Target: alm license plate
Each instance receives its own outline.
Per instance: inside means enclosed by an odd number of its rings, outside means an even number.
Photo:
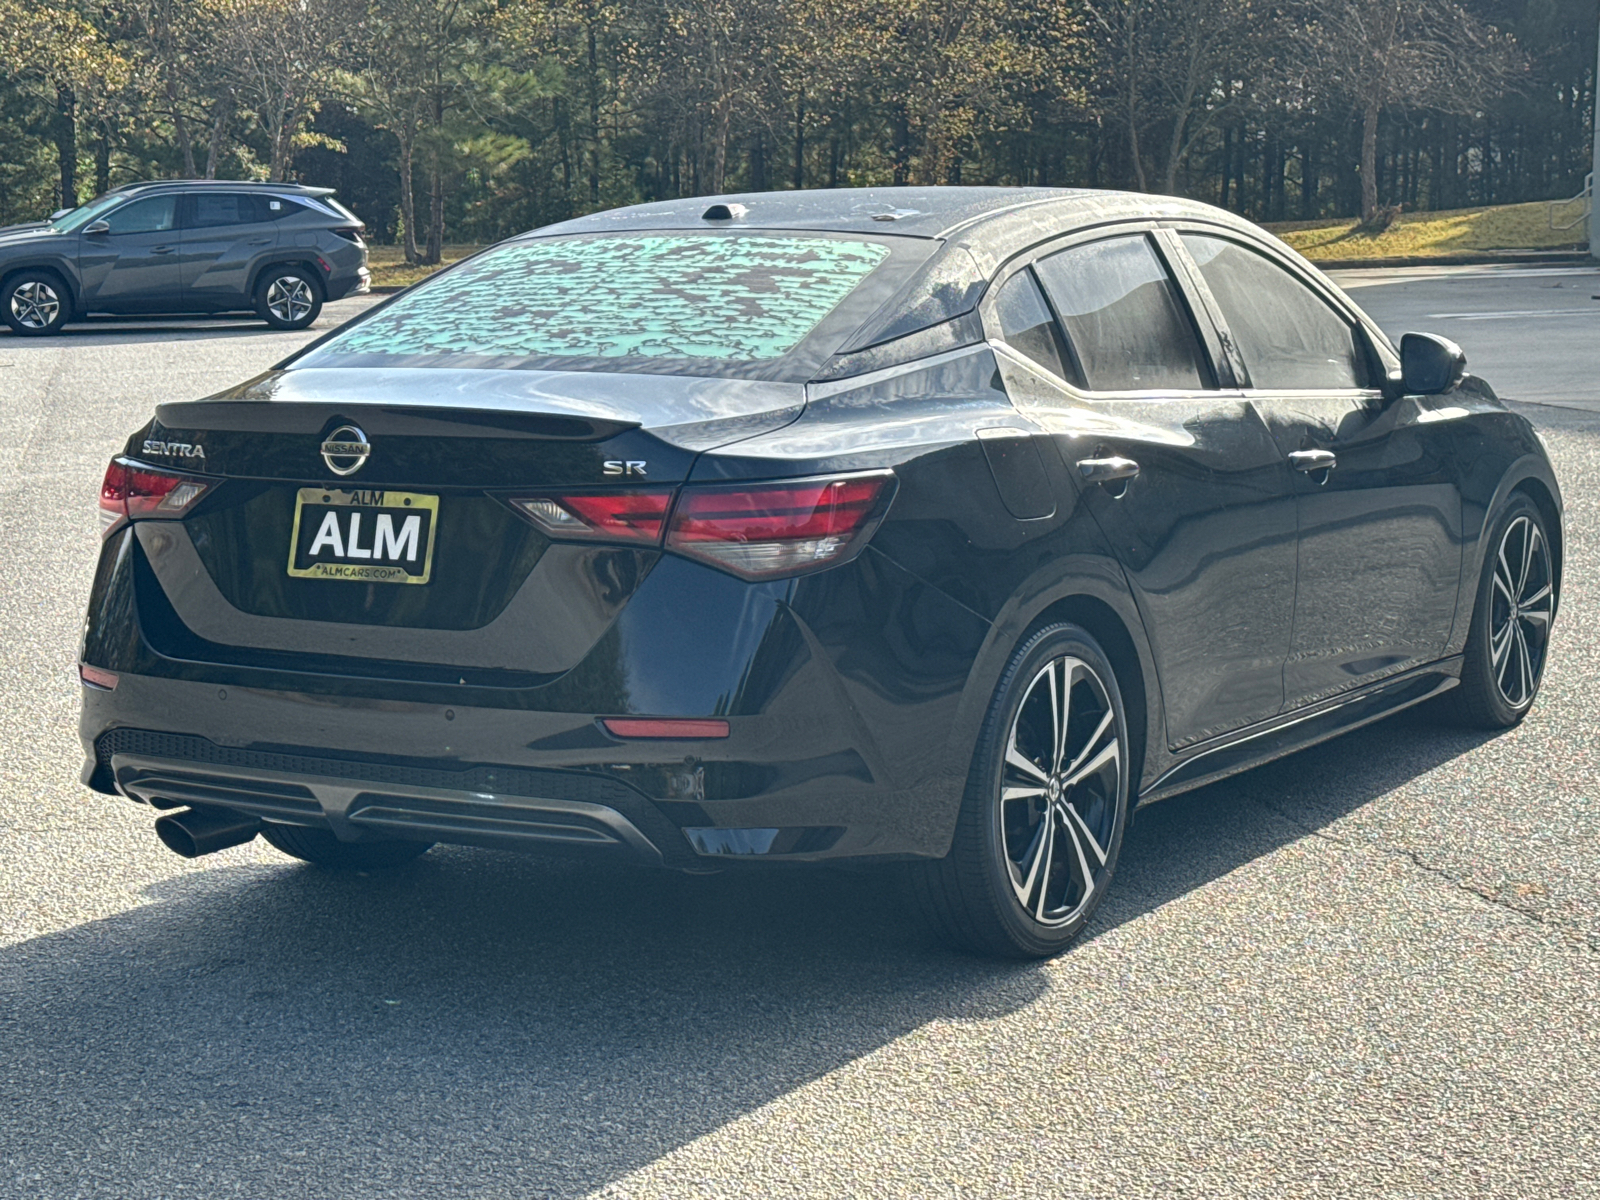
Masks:
[[[439,501],[437,496],[382,490],[301,488],[297,494],[287,573],[293,577],[364,582],[426,584],[430,579]]]

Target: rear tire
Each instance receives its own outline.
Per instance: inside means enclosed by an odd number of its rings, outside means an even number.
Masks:
[[[945,941],[959,948],[999,957],[1042,958],[1058,954],[1080,933],[1101,903],[1115,870],[1127,818],[1129,746],[1123,702],[1111,662],[1089,632],[1070,624],[1053,624],[1031,635],[1014,655],[1000,681],[980,733],[951,851],[945,859],[911,868],[912,893]]]
[[[297,266],[269,267],[257,283],[255,294],[256,312],[271,328],[288,331],[306,329],[317,319],[322,309],[324,293],[320,280],[310,271]]]
[[[368,870],[400,866],[415,859],[432,847],[432,843],[397,840],[370,841],[355,843],[341,842],[329,831],[300,826],[263,822],[260,833],[265,840],[283,853],[320,866],[336,869]]]
[[[9,277],[0,288],[0,316],[15,333],[22,336],[49,336],[59,333],[73,315],[72,296],[67,286],[56,272],[46,270],[21,270]]]
[[[1440,699],[1442,713],[1451,722],[1473,728],[1493,730],[1511,728],[1523,720],[1535,700],[1548,655],[1549,638],[1557,600],[1551,545],[1543,514],[1528,495],[1515,491],[1491,530],[1464,654],[1461,683]]]

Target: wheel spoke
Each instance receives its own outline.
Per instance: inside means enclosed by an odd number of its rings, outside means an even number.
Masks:
[[[1049,773],[1043,770],[1023,755],[1017,748],[1015,742],[1015,727],[1013,729],[1006,755],[1006,763],[1042,784],[1049,784]]]
[[[1502,577],[1501,573],[1498,568],[1492,574],[1493,586],[1499,590],[1503,595],[1508,604],[1514,603],[1515,599],[1512,593],[1509,584]]]
[[[1037,903],[1034,911],[1036,919],[1043,923],[1048,900],[1050,877],[1053,864],[1054,832],[1054,822],[1048,810],[1040,823],[1043,850],[1042,855],[1043,865],[1037,889]]]
[[[1077,875],[1082,887],[1082,895],[1079,899],[1079,906],[1088,899],[1095,887],[1094,873],[1085,854],[1082,835],[1076,826],[1068,817],[1066,807],[1062,805],[1060,821],[1072,844]],[[1073,864],[1073,860],[1069,860],[1069,870]]]
[[[1041,797],[1047,794],[1045,787],[1034,787],[1006,786],[1002,789],[1002,800],[1008,802],[1017,800]]]
[[[1099,865],[1103,867],[1107,861],[1107,852],[1099,843],[1073,804],[1068,803],[1063,806],[1068,820],[1069,831],[1075,829],[1074,837],[1081,837],[1087,844]]]
[[[1085,744],[1083,749],[1067,769],[1069,775],[1077,770],[1087,756],[1092,752],[1105,734],[1114,725],[1114,712],[1108,708],[1100,723]]]
[[[1047,669],[1047,676],[1051,711],[1052,751],[1050,773],[1059,772],[1062,753],[1062,734],[1065,722],[1062,711],[1063,701],[1057,681],[1056,663],[1052,662]]]
[[[1531,523],[1524,519],[1523,523],[1526,531],[1524,535],[1522,568],[1517,587],[1517,592],[1519,596],[1525,592],[1534,561],[1538,540],[1538,533]]]
[[[1531,596],[1522,601],[1520,606],[1525,615],[1531,607],[1544,604],[1552,598],[1552,586],[1547,583]]]
[[[1500,632],[1491,636],[1491,665],[1498,672],[1503,665],[1504,658],[1510,647],[1513,636],[1511,627],[1513,623],[1509,617]]]
[[[1070,788],[1102,770],[1117,759],[1119,750],[1119,740],[1114,738],[1109,741],[1105,747],[1088,762],[1062,781],[1064,788]]]
[[[1041,821],[1036,828],[1027,850],[1020,863],[1009,863],[1013,887],[1021,905],[1031,910],[1032,906],[1031,898],[1043,852],[1044,842],[1048,834],[1048,821]]]
[[[1519,676],[1522,688],[1519,704],[1531,699],[1534,684],[1532,657],[1520,623],[1516,627],[1516,637],[1518,645],[1518,658],[1520,666]]]

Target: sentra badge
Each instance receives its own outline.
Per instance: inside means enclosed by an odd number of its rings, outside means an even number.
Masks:
[[[183,443],[154,440],[145,440],[142,444],[142,453],[150,456],[204,460],[206,456],[203,445],[196,443]]]

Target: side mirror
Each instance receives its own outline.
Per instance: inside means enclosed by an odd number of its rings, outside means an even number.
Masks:
[[[1450,340],[1430,334],[1408,333],[1401,338],[1402,381],[1405,393],[1413,395],[1435,395],[1450,391],[1461,382],[1466,369],[1466,356],[1459,346]]]
[[[91,222],[82,230],[86,234],[105,234],[110,232],[110,226],[107,220],[102,219]]]

